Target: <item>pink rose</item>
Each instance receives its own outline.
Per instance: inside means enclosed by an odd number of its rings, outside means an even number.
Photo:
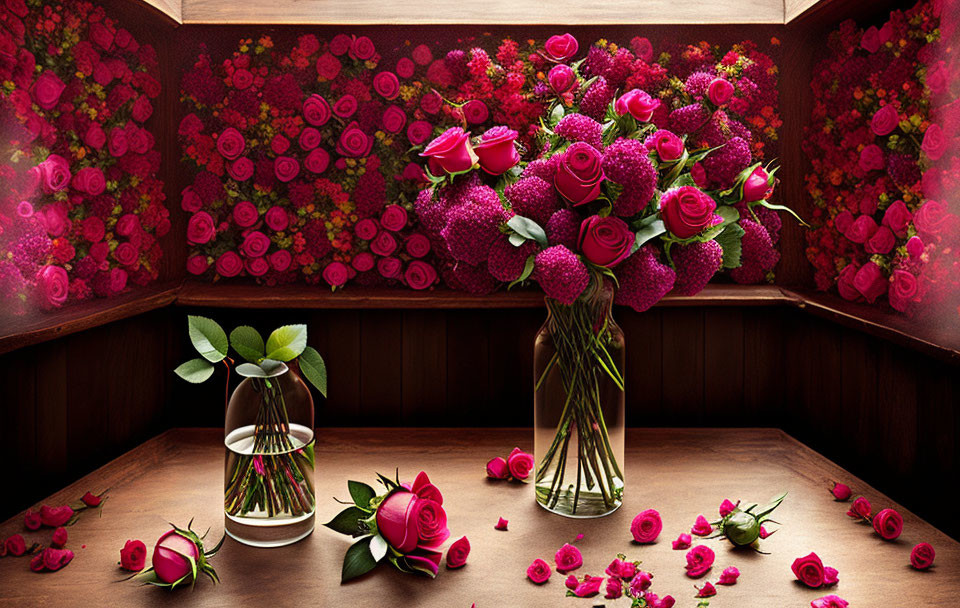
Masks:
[[[433,285],[437,279],[437,274],[435,269],[429,264],[420,260],[413,260],[408,265],[404,274],[404,280],[409,287],[416,290],[421,290],[426,289]]]
[[[126,154],[129,148],[129,141],[128,136],[125,130],[119,127],[111,130],[108,139],[108,150],[112,157],[119,158]]]
[[[854,501],[847,513],[848,516],[859,519],[870,519],[872,507],[870,502],[865,498],[861,496],[854,500]]]
[[[658,537],[662,529],[662,522],[659,512],[653,509],[648,509],[638,514],[633,520],[631,524],[631,533],[635,541],[639,543],[646,544],[654,542]]]
[[[106,134],[100,126],[96,124],[92,124],[88,129],[84,136],[84,144],[97,150],[101,150],[106,143]]]
[[[32,88],[32,96],[37,105],[43,109],[49,110],[55,107],[59,101],[62,93],[66,87],[64,83],[56,74],[49,70],[45,70],[37,79]]]
[[[387,100],[394,100],[399,96],[400,86],[398,78],[393,72],[385,71],[376,74],[373,79],[373,87],[375,91]]]
[[[575,206],[588,203],[598,198],[601,192],[601,184],[605,177],[601,164],[601,154],[594,148],[585,142],[575,142],[563,154],[560,160],[554,180],[556,187],[560,194]]]
[[[598,593],[604,581],[604,577],[593,577],[589,575],[585,575],[584,580],[578,584],[574,590],[574,595],[581,598],[594,596]]]
[[[846,501],[850,499],[852,495],[852,491],[848,485],[842,483],[834,482],[831,492],[837,501]]]
[[[447,552],[447,567],[452,569],[459,568],[465,565],[470,552],[470,544],[466,536],[465,536],[452,543]]]
[[[266,259],[262,257],[257,257],[253,258],[249,258],[245,260],[244,265],[246,271],[248,275],[257,277],[265,275],[270,268],[270,266]]]
[[[714,223],[714,212],[716,208],[716,203],[711,197],[693,186],[683,186],[666,191],[663,195],[660,202],[660,214],[668,231],[680,239],[685,239],[695,236]]]
[[[365,218],[356,223],[354,227],[354,232],[359,239],[366,240],[372,240],[376,236],[379,231],[379,227],[376,221],[369,218]]]
[[[420,156],[427,158],[430,171],[435,175],[459,173],[469,170],[479,160],[471,145],[469,134],[459,127],[449,129],[428,144]]]
[[[907,228],[909,223],[912,219],[912,215],[902,200],[897,200],[890,205],[885,212],[882,221],[882,225],[886,226],[896,235],[902,238],[906,236]]]
[[[875,113],[871,120],[871,129],[877,136],[885,136],[893,132],[898,126],[900,121],[898,111],[889,103]]]
[[[71,180],[71,175],[68,161],[60,155],[54,154],[50,154],[45,160],[38,165],[43,186],[44,192],[50,194],[66,189]]]
[[[139,252],[135,246],[128,242],[125,242],[118,245],[112,254],[118,263],[124,266],[132,266],[139,260]]]
[[[698,545],[689,551],[686,555],[687,564],[685,567],[687,576],[694,578],[699,578],[708,572],[714,563],[715,557],[713,550],[704,545]]]
[[[716,595],[716,589],[714,585],[710,582],[706,582],[702,588],[698,588],[698,592],[696,596],[694,596],[698,598],[711,597]]]
[[[245,256],[249,258],[262,257],[267,253],[271,242],[267,236],[258,231],[252,231],[246,235],[240,247],[240,252]]]
[[[227,251],[218,258],[215,265],[217,273],[221,276],[230,278],[239,274],[243,268],[243,261],[237,253],[233,251]]]
[[[915,275],[909,271],[898,269],[893,271],[888,292],[888,299],[891,306],[895,309],[902,312],[906,312],[910,306],[910,304],[916,300],[919,292],[919,284]]]
[[[881,226],[865,244],[865,249],[868,253],[875,254],[887,254],[893,249],[896,239],[893,232],[887,226]]]
[[[406,252],[411,256],[415,258],[421,258],[427,255],[430,251],[431,247],[429,239],[425,235],[418,233],[413,233],[407,239],[405,245]]]
[[[288,250],[280,249],[270,254],[268,257],[270,265],[276,272],[285,272],[291,265],[292,261],[292,255]]]
[[[561,35],[554,35],[548,38],[545,43],[543,56],[547,59],[557,63],[565,61],[577,54],[578,50],[578,43],[575,37],[568,33]]]
[[[245,148],[245,140],[238,130],[232,127],[227,127],[219,136],[216,143],[218,152],[227,160],[233,160],[239,157],[243,152]]]
[[[810,604],[812,608],[847,608],[850,604],[845,600],[836,595],[828,595],[814,600]]]
[[[737,505],[728,499],[725,499],[720,505],[718,510],[721,517],[725,517],[734,511]]]
[[[518,132],[504,126],[496,126],[486,131],[481,138],[481,140],[474,148],[481,167],[487,173],[493,175],[501,175],[519,163],[520,159],[515,143],[518,136]]]
[[[672,550],[678,550],[687,549],[691,546],[692,542],[692,536],[687,533],[681,533],[676,541],[672,541]]]
[[[444,102],[440,94],[435,91],[431,91],[423,96],[420,101],[420,107],[425,113],[433,115],[438,113],[442,107]]]
[[[910,562],[912,567],[919,570],[926,570],[932,566],[935,558],[935,549],[928,543],[924,542],[916,545],[912,550],[910,556]]]
[[[352,39],[349,51],[350,55],[357,59],[365,61],[372,58],[375,53],[375,48],[374,44],[370,38],[365,36],[358,37],[354,36]]]
[[[467,102],[461,107],[461,111],[468,124],[473,125],[478,125],[483,123],[489,118],[489,111],[486,105],[483,101],[474,99]]]
[[[729,567],[724,569],[719,579],[717,584],[722,585],[735,585],[740,575],[739,569],[735,567]]]
[[[300,168],[299,162],[295,158],[284,156],[280,156],[275,159],[274,168],[276,178],[282,182],[288,182],[292,180],[299,174]]]
[[[189,186],[182,191],[181,208],[185,211],[192,213],[199,211],[203,204],[200,198],[193,189],[193,188]]]
[[[354,114],[359,106],[357,100],[352,94],[346,94],[336,101],[332,108],[334,114],[341,118],[348,118]]]
[[[409,553],[415,549],[420,541],[419,537],[417,517],[417,504],[420,499],[412,492],[400,490],[392,493],[380,504],[376,512],[376,521],[379,532],[392,547],[403,554]],[[346,272],[344,268],[342,277],[345,282]]]
[[[715,78],[709,83],[707,94],[709,100],[714,104],[718,106],[724,105],[733,97],[734,91],[734,85],[724,78]]]
[[[947,212],[946,207],[943,203],[933,200],[927,200],[916,212],[913,218],[913,222],[920,236],[926,240],[935,240],[932,238],[942,233],[944,229],[955,216]]]
[[[746,179],[743,184],[741,202],[753,202],[766,199],[772,192],[773,187],[771,183],[771,177],[763,167],[757,167]]]
[[[426,141],[431,135],[433,131],[433,126],[429,121],[422,120],[412,122],[407,128],[407,137],[411,144],[415,145],[419,145]]]
[[[331,116],[331,108],[325,98],[318,94],[313,94],[305,100],[303,104],[303,112],[305,121],[314,126],[321,126],[327,123]]]
[[[132,118],[138,122],[143,123],[149,119],[153,112],[153,108],[148,98],[141,96],[134,102],[131,108],[131,112]]]
[[[791,566],[791,569],[797,579],[805,585],[811,588],[818,588],[824,585],[826,581],[825,569],[821,560],[817,554],[812,552],[808,555],[796,559]]]
[[[56,507],[51,507],[47,505],[42,505],[39,510],[41,522],[44,526],[55,528],[67,524],[75,513],[73,509],[67,505]]]
[[[580,550],[574,546],[569,544],[565,544],[555,553],[555,558],[556,568],[558,572],[565,573],[575,570],[582,566],[583,562],[582,556]]]
[[[385,207],[380,219],[380,224],[387,230],[395,232],[400,230],[407,225],[408,218],[407,211],[401,206],[396,204],[392,204]]]
[[[37,274],[38,283],[43,297],[43,307],[48,309],[61,307],[66,301],[69,294],[69,279],[66,270],[60,266],[46,265]]]
[[[877,144],[871,144],[866,146],[861,150],[858,165],[865,173],[874,170],[881,170],[885,168],[885,160],[883,151]]]
[[[254,204],[249,201],[241,201],[235,205],[232,214],[234,220],[238,226],[245,228],[253,226],[259,220],[259,212]]]
[[[370,245],[371,252],[383,257],[390,256],[397,248],[397,243],[395,237],[389,232],[384,230],[379,232]]]
[[[649,122],[655,111],[660,105],[660,101],[652,98],[649,94],[639,89],[632,89],[617,99],[614,105],[615,112],[622,116],[628,114],[632,115],[638,122]]]
[[[106,184],[103,172],[98,167],[85,167],[77,172],[73,177],[72,184],[75,189],[93,196],[99,195],[104,192]]]
[[[917,236],[913,236],[906,242],[906,247],[908,254],[911,258],[919,258],[924,252],[924,244],[921,238]]]
[[[861,215],[857,217],[844,234],[850,241],[860,244],[865,244],[874,234],[878,230],[878,226],[871,216],[865,215]]]
[[[581,223],[578,246],[586,258],[596,265],[609,268],[614,267],[629,256],[636,237],[627,224],[620,218],[613,216],[602,217],[595,215],[587,218]]]
[[[509,475],[509,470],[507,462],[504,458],[499,456],[489,460],[486,466],[487,477],[494,479],[506,479]]]
[[[337,144],[336,151],[343,156],[355,158],[359,158],[369,154],[374,140],[364,133],[357,123],[353,122],[343,131]]]
[[[245,181],[251,178],[254,172],[254,163],[248,158],[242,157],[227,165],[227,170],[230,177],[239,182]]]
[[[510,473],[513,478],[521,481],[527,479],[534,466],[534,459],[532,455],[519,450],[517,447],[507,458],[507,462]]]
[[[623,585],[620,579],[612,577],[607,579],[604,598],[609,599],[616,599],[622,596],[623,592]]]
[[[323,148],[315,148],[309,153],[304,161],[304,165],[309,172],[316,174],[321,174],[326,170],[329,165],[330,158],[328,153]]]
[[[416,65],[410,58],[402,57],[397,62],[395,71],[401,78],[410,78],[415,74]]]
[[[551,69],[547,76],[547,80],[550,86],[557,95],[561,95],[573,88],[577,81],[576,75],[571,67],[563,64],[558,64]]]
[[[874,26],[871,26],[864,31],[861,40],[860,45],[862,48],[870,53],[874,53],[878,51],[881,45],[878,29]]]
[[[34,213],[34,209],[31,203],[27,201],[21,201],[17,206],[17,215],[22,218],[26,219],[32,217]]]
[[[638,59],[642,60],[644,62],[649,63],[653,60],[654,53],[650,39],[643,37],[634,37],[630,43],[631,48]]]
[[[376,263],[376,259],[374,255],[368,252],[362,252],[355,255],[351,261],[351,265],[357,272],[364,272],[372,269]]]
[[[385,278],[392,279],[400,278],[402,266],[402,262],[399,258],[393,257],[383,257],[378,260],[376,266],[379,274]]]
[[[922,141],[921,148],[926,155],[931,160],[938,160],[942,157],[947,145],[947,140],[940,126],[936,124],[931,124],[926,131]]]
[[[536,558],[528,568],[526,572],[528,578],[536,584],[542,584],[548,581],[552,573],[552,571],[548,563],[543,560],[544,559]]]
[[[312,150],[319,146],[322,140],[322,136],[318,130],[312,127],[307,127],[302,130],[298,138],[298,143],[301,149],[307,151]]]
[[[209,264],[206,256],[198,254],[190,257],[187,261],[187,271],[193,275],[201,275],[209,268]]]
[[[333,80],[340,72],[342,68],[341,62],[332,53],[324,53],[318,57],[316,64],[316,70],[321,79],[328,80]]]
[[[214,221],[211,215],[203,210],[192,215],[188,221],[187,230],[187,237],[188,243],[195,245],[201,245],[210,241],[213,237],[215,233]]]
[[[383,128],[388,132],[393,133],[399,133],[405,126],[407,118],[406,113],[399,107],[391,104],[384,112],[382,119]]]
[[[105,235],[105,223],[98,217],[92,216],[85,219],[81,222],[81,233],[84,239],[92,243],[101,242]]]
[[[265,215],[265,222],[273,231],[283,231],[289,226],[289,218],[285,210],[279,206],[274,206],[269,209]]]
[[[347,282],[349,273],[348,269],[344,263],[335,261],[328,264],[323,270],[322,275],[324,280],[332,287],[338,287],[343,285]]]
[[[672,132],[665,130],[659,130],[646,140],[646,144],[647,148],[656,151],[661,161],[668,162],[677,160],[682,157],[684,150],[684,143],[682,139]]]
[[[874,262],[871,261],[864,264],[857,272],[853,279],[853,285],[861,294],[871,304],[880,296],[887,292],[887,279],[883,276],[882,271]]]
[[[128,274],[123,268],[112,268],[109,272],[109,290],[111,295],[119,294],[125,289],[128,279]]]
[[[894,540],[900,536],[903,528],[903,518],[897,511],[888,508],[882,510],[876,514],[873,519],[873,528],[883,539],[889,541]]]
[[[254,81],[254,76],[250,71],[244,68],[237,68],[232,75],[231,80],[234,87],[240,90],[244,90],[250,87]]]
[[[290,140],[281,134],[277,134],[271,139],[270,144],[271,150],[277,155],[282,155],[290,148]]]

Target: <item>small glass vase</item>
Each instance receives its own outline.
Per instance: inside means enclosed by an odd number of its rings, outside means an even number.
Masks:
[[[624,478],[622,467],[624,451],[624,397],[623,374],[625,358],[623,332],[612,318],[613,284],[595,275],[585,292],[570,306],[546,297],[548,317],[536,336],[534,355],[534,409],[536,474],[535,479],[536,501],[546,509],[565,516],[585,518],[609,515],[622,505]]]
[[[226,453],[224,507],[226,533],[239,542],[257,547],[276,547],[293,543],[307,537],[314,529],[315,496],[314,479],[314,405],[310,391],[298,375],[281,362],[269,373],[258,371],[244,379],[233,392],[226,410],[225,437]]]

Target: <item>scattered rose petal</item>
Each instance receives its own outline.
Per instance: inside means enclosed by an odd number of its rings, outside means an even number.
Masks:
[[[494,479],[506,479],[509,475],[509,471],[506,460],[501,457],[495,457],[488,462],[486,466],[486,472],[488,477]]]
[[[737,582],[740,572],[738,568],[732,566],[724,569],[719,579],[717,584],[722,585],[733,585]]]
[[[810,604],[812,608],[846,608],[849,604],[848,602],[836,595],[829,595],[813,600]]]
[[[675,605],[675,600],[672,596],[668,595],[662,598],[661,597],[653,608],[671,608]]]
[[[44,526],[56,528],[68,524],[74,514],[74,510],[66,504],[60,507],[51,507],[44,505],[40,507],[40,516],[41,522]]]
[[[645,571],[639,571],[631,581],[630,588],[631,591],[636,597],[649,589],[652,583],[653,574]]]
[[[686,555],[687,564],[685,567],[687,576],[694,578],[699,578],[708,572],[714,563],[715,557],[713,550],[704,545],[698,545],[689,551]]]
[[[611,577],[620,578],[620,569],[623,562],[619,557],[613,560],[608,566],[605,570],[605,574]]]
[[[547,562],[537,557],[528,568],[526,572],[528,578],[533,582],[537,584],[541,584],[546,582],[552,574],[552,570]],[[573,581],[576,581],[575,576]]]
[[[56,571],[64,567],[71,562],[75,554],[71,551],[66,549],[47,548],[42,552],[44,566],[47,570]]]
[[[873,526],[875,531],[884,539],[889,541],[894,540],[900,536],[903,528],[903,518],[896,510],[887,508],[882,510],[876,514],[873,519]]]
[[[620,565],[620,579],[628,581],[635,577],[638,571],[637,562],[631,562],[623,561]]]
[[[604,577],[594,577],[589,575],[585,575],[584,580],[577,585],[573,592],[576,596],[581,598],[590,597],[597,595],[604,581]]]
[[[731,513],[738,506],[732,502],[728,499],[725,499],[721,504],[719,508],[719,513],[721,517],[725,517]]]
[[[616,599],[622,596],[623,592],[621,579],[611,577],[607,579],[605,590],[605,599]]]
[[[827,586],[835,584],[839,582],[839,574],[837,569],[828,566],[824,566],[824,585],[828,585]]]
[[[34,511],[28,510],[25,515],[24,519],[25,527],[29,530],[33,531],[39,529],[42,523],[39,513]]]
[[[62,527],[58,527],[52,534],[51,545],[56,548],[63,548],[66,544],[68,539],[68,535],[66,530]]]
[[[700,536],[707,536],[714,530],[708,521],[703,515],[699,515],[694,525],[691,530],[691,533]]]
[[[100,505],[103,499],[101,495],[95,495],[88,491],[84,495],[80,500],[88,507],[96,507]]]
[[[770,536],[774,532],[768,532],[762,524],[760,530],[759,535],[760,539],[764,539]]]
[[[579,584],[579,582],[576,576],[571,574],[565,580],[565,586],[571,590],[575,590]]]
[[[6,539],[4,543],[7,553],[12,556],[18,557],[24,555],[26,552],[26,544],[21,534],[15,534]]]
[[[847,513],[848,516],[855,518],[869,519],[871,515],[871,503],[865,498],[861,496],[855,499]]]
[[[42,572],[45,570],[44,561],[44,557],[43,552],[39,552],[31,559],[29,567],[34,572]]]
[[[837,501],[845,501],[849,500],[852,494],[851,489],[846,485],[835,481],[833,487],[831,491],[833,495]]]
[[[470,544],[466,536],[452,543],[447,552],[447,568],[459,568],[465,565],[471,549]]]
[[[682,550],[689,549],[692,543],[692,538],[690,534],[686,533],[681,533],[677,540],[673,541],[672,546],[674,550]]]
[[[145,567],[146,553],[146,546],[141,540],[128,540],[120,552],[120,562],[121,568],[130,571],[137,572],[141,571]]]
[[[702,588],[698,588],[698,592],[696,596],[697,598],[710,597],[716,595],[716,589],[712,583],[706,582]]]
[[[508,520],[504,519],[505,518],[500,517],[496,525],[495,524],[495,529],[505,531],[508,529]]]
[[[583,539],[584,538],[584,534],[582,533],[578,533],[575,538],[573,542],[577,542]]]
[[[570,544],[565,544],[555,553],[556,568],[558,572],[565,573],[575,570],[583,565],[582,555],[579,549]]]
[[[929,543],[923,542],[916,545],[912,550],[910,556],[910,565],[919,570],[926,570],[932,566],[935,558],[935,550]]]

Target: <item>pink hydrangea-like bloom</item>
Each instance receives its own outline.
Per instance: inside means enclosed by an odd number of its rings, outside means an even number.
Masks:
[[[673,248],[671,254],[676,270],[676,278],[674,289],[678,295],[690,296],[694,295],[702,290],[722,265],[723,255],[722,247],[714,240],[701,243],[694,243]]]
[[[710,117],[710,113],[703,105],[696,103],[676,109],[669,114],[669,125],[670,130],[680,135],[694,133],[706,123]]]
[[[575,113],[564,116],[559,122],[554,130],[555,133],[571,142],[584,142],[599,150],[603,150],[602,139],[602,125],[594,119],[584,115]]]
[[[731,186],[739,173],[749,165],[752,159],[749,143],[742,138],[734,137],[721,148],[711,153],[702,161],[707,177],[715,188],[727,188]]]
[[[764,279],[768,271],[772,270],[779,260],[779,252],[775,249],[768,233],[762,226],[750,219],[740,219],[740,225],[745,231],[741,241],[742,250],[740,267],[731,270],[730,275],[736,283],[747,284],[758,283]]]
[[[497,281],[510,282],[519,278],[523,271],[528,257],[536,252],[536,244],[528,241],[519,247],[513,246],[506,237],[502,236],[496,239],[491,246],[487,264],[488,271]]]
[[[454,264],[449,272],[445,274],[445,281],[453,288],[479,295],[485,295],[494,292],[498,285],[484,263],[476,267],[465,263],[459,262]]]
[[[614,271],[619,283],[620,287],[615,296],[615,303],[629,306],[638,312],[642,312],[650,308],[672,289],[676,278],[674,270],[660,262],[653,247],[649,245],[645,245],[624,261],[619,264]]]
[[[550,245],[562,245],[572,250],[577,248],[579,234],[581,222],[581,218],[575,211],[568,209],[560,209],[554,213],[546,224],[545,231]]]
[[[451,255],[457,260],[473,265],[485,263],[488,257],[491,245],[500,233],[499,226],[509,218],[508,212],[504,209],[496,192],[491,188],[484,186],[475,188],[467,194],[463,202],[451,208],[447,213],[447,220],[441,234]]]
[[[529,163],[521,175],[521,178],[534,177],[538,177],[552,184],[556,173],[558,164],[562,155],[557,154],[548,158],[535,160]]]
[[[620,138],[605,150],[602,161],[602,167],[607,179],[623,186],[623,191],[614,202],[613,211],[617,216],[628,217],[637,214],[648,204],[656,189],[657,173],[648,156],[648,151],[643,142],[632,139]]]
[[[599,77],[584,94],[581,100],[579,109],[581,113],[597,121],[603,121],[605,117],[609,104],[613,101],[616,91],[608,85],[606,81],[603,77]]]
[[[715,76],[701,71],[697,71],[688,76],[684,84],[687,93],[698,100],[706,97],[710,83],[714,80]]]
[[[536,256],[535,263],[534,277],[547,296],[567,305],[572,304],[582,293],[589,283],[589,275],[586,267],[580,259],[569,249],[562,245],[556,245],[543,250]]]
[[[514,212],[519,215],[532,219],[542,226],[546,224],[550,218],[560,207],[556,189],[552,183],[538,177],[528,177],[520,180],[506,188],[504,194],[511,204]]]

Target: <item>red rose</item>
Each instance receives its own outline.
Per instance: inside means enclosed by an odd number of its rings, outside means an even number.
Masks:
[[[251,178],[254,172],[254,165],[253,161],[246,157],[242,157],[227,165],[227,171],[231,178],[239,182],[245,181]]]
[[[714,78],[708,86],[707,95],[710,101],[717,106],[721,106],[727,103],[733,97],[734,91],[734,85],[724,78]]]
[[[54,154],[50,154],[43,162],[38,165],[39,173],[42,180],[44,191],[49,194],[65,189],[69,184],[71,180],[71,175],[68,161],[60,155]]]
[[[292,262],[292,254],[287,250],[282,249],[276,251],[269,255],[269,261],[271,266],[275,271],[280,272],[286,271],[290,266]]]
[[[381,225],[387,230],[395,232],[400,230],[407,224],[408,218],[406,209],[399,205],[392,204],[385,207],[380,219]]]
[[[108,139],[108,150],[112,157],[119,158],[126,154],[129,148],[129,143],[127,134],[124,129],[117,127],[110,131]]]
[[[547,75],[547,79],[550,86],[557,95],[561,95],[573,88],[577,81],[576,75],[571,67],[563,64],[560,64],[553,67]]]
[[[200,211],[191,216],[188,221],[187,232],[187,239],[190,244],[201,245],[210,241],[213,237],[215,233],[215,228],[213,219],[211,215],[204,211]]]
[[[115,232],[121,236],[130,237],[140,231],[141,225],[139,217],[131,213],[127,213],[120,217],[116,225]]]
[[[936,240],[934,237],[941,234],[948,223],[954,220],[956,217],[949,213],[945,205],[938,201],[932,200],[928,200],[917,210],[913,220],[914,224],[921,237],[925,240],[931,241]]]
[[[798,580],[807,586],[813,588],[819,588],[825,583],[825,575],[823,563],[816,553],[810,553],[809,555],[796,559],[791,566],[792,571]]]
[[[267,273],[270,268],[270,265],[264,257],[246,258],[244,265],[246,271],[248,275],[257,277],[262,276]]]
[[[887,279],[883,276],[882,269],[871,261],[864,264],[857,272],[853,279],[853,285],[869,303],[873,303],[879,297],[887,292]]]
[[[390,256],[397,248],[397,242],[393,235],[389,232],[385,230],[379,232],[375,238],[370,244],[371,251],[376,254],[383,257]]]
[[[654,542],[658,537],[662,529],[662,521],[659,513],[653,509],[648,509],[638,514],[633,520],[631,524],[631,534],[636,542],[646,544]]]
[[[232,127],[227,127],[219,136],[217,140],[217,150],[226,160],[235,160],[242,154],[245,148],[245,141],[241,133],[236,129]]]
[[[299,162],[293,158],[285,156],[281,156],[275,159],[274,168],[276,178],[282,182],[288,182],[295,178],[299,173],[300,167]]]
[[[273,231],[283,231],[289,226],[289,218],[285,210],[279,206],[273,206],[265,213],[265,222]]]
[[[704,545],[697,545],[686,554],[687,565],[685,567],[687,576],[694,578],[699,578],[708,572],[714,563],[715,557],[713,550]]]
[[[458,568],[465,565],[470,551],[470,543],[465,535],[450,545],[447,554],[447,564],[448,568]]]
[[[241,227],[246,228],[254,225],[259,218],[259,212],[254,204],[249,201],[241,201],[236,204],[233,209],[232,216],[237,225]]]
[[[368,252],[361,252],[354,256],[354,257],[351,261],[351,266],[359,272],[364,272],[372,269],[376,263],[375,256]]]
[[[534,466],[534,460],[532,455],[515,448],[507,459],[507,463],[510,474],[514,479],[521,481],[527,479]]]
[[[26,545],[23,537],[19,534],[15,534],[4,541],[4,546],[8,554],[19,557],[23,555],[26,551]]]
[[[92,124],[88,129],[84,136],[84,144],[97,150],[102,149],[106,142],[106,134],[100,126],[96,124]]]
[[[216,270],[219,275],[225,277],[232,277],[238,275],[243,268],[243,262],[239,255],[233,251],[227,251],[218,258],[216,264]]]
[[[139,540],[128,540],[120,552],[120,564],[123,569],[130,571],[137,572],[141,571],[145,567],[146,553],[146,548],[144,543]]]
[[[373,141],[359,126],[358,122],[353,122],[343,131],[338,141],[336,148],[337,153],[347,157],[356,158],[364,157],[369,154],[372,147]]]
[[[936,124],[931,124],[926,131],[920,147],[930,160],[938,160],[942,157],[947,145],[947,140],[940,126]]]
[[[695,236],[714,223],[714,212],[716,208],[716,203],[711,197],[693,186],[684,186],[666,191],[661,198],[660,205],[660,213],[668,232],[681,239],[685,239]]]
[[[746,179],[743,184],[741,202],[752,202],[766,199],[772,191],[771,177],[763,167],[757,167]]]
[[[333,80],[340,72],[342,68],[341,62],[332,53],[324,53],[317,59],[316,68],[318,75],[325,80]]]
[[[601,154],[589,144],[582,142],[576,142],[569,147],[560,159],[554,181],[557,189],[561,195],[576,206],[588,203],[598,198],[601,192],[601,184],[605,177],[601,164]]]
[[[638,122],[649,122],[655,111],[660,105],[660,101],[652,98],[649,94],[639,89],[632,89],[616,100],[614,107],[617,114],[622,116],[628,114],[632,115]]]
[[[348,269],[343,263],[334,261],[327,265],[322,272],[323,279],[332,287],[338,287],[344,285],[348,278]]]
[[[113,254],[114,257],[119,264],[126,266],[132,266],[139,260],[139,252],[135,246],[128,242],[126,242],[118,245]]]
[[[449,129],[428,144],[420,155],[428,159],[428,165],[431,172],[435,175],[441,175],[445,173],[460,173],[468,170],[478,161],[478,157],[472,148],[469,139],[469,134],[459,127]]]
[[[414,233],[409,236],[405,244],[406,251],[411,256],[415,258],[422,258],[430,252],[431,247],[429,239],[425,235],[418,233]]]
[[[231,79],[234,87],[240,90],[248,89],[253,84],[254,78],[253,74],[248,70],[244,68],[239,68],[234,71]]]
[[[346,94],[336,101],[332,108],[332,112],[340,118],[347,118],[353,115],[356,111],[358,107],[357,99],[352,94]]]
[[[72,184],[75,189],[93,196],[101,194],[105,189],[106,183],[103,172],[98,167],[86,167],[79,170],[73,177]]]
[[[906,236],[908,223],[912,220],[912,215],[902,200],[897,200],[890,205],[885,212],[882,221],[882,225],[889,227],[894,234],[902,238]]]
[[[884,153],[878,145],[874,144],[870,144],[861,150],[858,163],[860,168],[865,172],[884,169],[885,165]]]
[[[924,542],[916,545],[912,550],[910,556],[910,560],[911,566],[919,570],[926,570],[932,566],[935,558],[935,549],[928,543]]]
[[[351,42],[349,52],[351,56],[357,59],[364,60],[371,59],[375,53],[375,45],[369,37],[363,36],[358,37],[354,36]]]
[[[489,110],[483,101],[474,99],[467,102],[460,108],[468,124],[477,125],[484,123],[489,118]]]
[[[142,123],[149,119],[153,112],[153,108],[148,98],[141,96],[133,104],[131,108],[131,114],[134,120]]]
[[[371,241],[377,234],[379,230],[378,223],[374,220],[369,218],[365,218],[356,223],[354,227],[354,232],[359,239]]]
[[[487,477],[494,479],[506,479],[509,475],[509,470],[506,459],[498,456],[487,462],[486,469]]]
[[[53,533],[51,539],[51,546],[58,548],[63,548],[66,544],[68,540],[68,534],[65,528],[61,526],[57,528]]]
[[[81,222],[81,232],[84,239],[92,243],[100,242],[105,237],[105,226],[103,220],[95,216],[91,216]]]
[[[290,140],[281,134],[277,134],[270,140],[270,149],[277,155],[282,155],[290,148]]]
[[[209,268],[209,264],[206,256],[198,254],[190,257],[187,261],[187,270],[190,274],[197,275],[201,275]]]
[[[892,278],[887,295],[891,307],[902,312],[906,312],[910,306],[910,304],[916,300],[919,292],[919,283],[916,276],[912,273],[906,270],[896,269],[892,274]]]
[[[894,540],[900,536],[903,526],[903,518],[897,511],[888,508],[882,510],[876,514],[873,519],[873,529],[885,540]]]
[[[437,279],[437,272],[431,265],[421,260],[413,260],[408,265],[404,273],[404,282],[411,288],[417,290],[427,289],[435,283]]]
[[[316,126],[321,126],[325,124],[329,121],[331,114],[331,109],[325,98],[318,94],[313,94],[303,102],[303,110],[304,118],[308,124]]]
[[[329,164],[329,155],[323,148],[316,148],[310,152],[304,162],[306,169],[312,173],[319,174],[323,173],[327,168]]]
[[[444,101],[440,94],[435,91],[431,91],[423,96],[420,101],[420,106],[422,110],[428,114],[437,114],[443,105]]]
[[[559,63],[567,60],[575,55],[578,51],[578,43],[575,37],[568,33],[561,35],[555,35],[548,38],[544,47],[544,57],[551,61]]]
[[[59,101],[60,97],[66,86],[60,78],[50,70],[45,70],[38,78],[34,84],[32,90],[32,95],[37,105],[46,110],[49,110],[55,107]]]
[[[492,175],[501,175],[521,161],[515,145],[518,135],[516,131],[504,126],[498,126],[490,129],[484,133],[480,141],[474,148],[482,170]]]
[[[661,161],[668,162],[677,160],[682,157],[684,150],[684,143],[682,139],[672,132],[665,130],[659,130],[646,140],[645,144],[647,148],[656,151]]]
[[[411,144],[418,145],[426,141],[430,136],[433,130],[432,124],[427,121],[422,120],[411,123],[407,128],[407,137]]]
[[[841,483],[835,482],[831,491],[831,492],[837,501],[845,501],[849,500],[852,494],[850,487],[845,484]]]
[[[586,219],[581,223],[579,239],[579,248],[586,258],[596,265],[610,268],[618,264],[629,256],[633,245],[636,239],[634,234],[622,219],[612,216],[602,217],[595,215]]]
[[[245,256],[251,258],[260,257],[266,254],[271,242],[269,238],[259,231],[252,231],[246,235],[240,249],[241,253]]]
[[[384,112],[382,119],[383,128],[388,132],[393,133],[398,133],[402,130],[406,123],[407,117],[405,112],[399,107],[391,104]]]
[[[844,233],[847,238],[856,243],[861,244],[866,243],[874,234],[878,228],[876,223],[871,216],[865,215],[859,215]]]
[[[390,279],[399,278],[402,265],[401,259],[394,257],[385,257],[379,259],[376,264],[378,272],[381,276]]]
[[[398,77],[392,72],[384,71],[376,74],[373,79],[373,87],[375,91],[387,100],[391,100],[395,99],[399,96],[400,88]]]
[[[900,122],[899,115],[895,107],[888,103],[875,113],[871,120],[871,129],[877,136],[885,136],[891,133],[896,129]]]
[[[555,553],[555,558],[556,568],[558,572],[565,573],[575,570],[582,566],[583,562],[582,555],[579,549],[570,544],[565,544]]]
[[[865,244],[865,249],[868,253],[875,254],[887,254],[893,249],[896,239],[892,231],[887,226],[881,226]]]
[[[39,509],[42,525],[55,528],[67,524],[74,515],[73,509],[67,505],[56,507],[51,507],[43,504]]]
[[[25,522],[25,527],[29,530],[38,530],[42,524],[39,513],[34,511],[28,510],[25,515],[24,524]]]
[[[408,78],[412,77],[415,71],[416,67],[413,61],[409,58],[403,57],[398,60],[396,66],[396,73],[403,78]]]

